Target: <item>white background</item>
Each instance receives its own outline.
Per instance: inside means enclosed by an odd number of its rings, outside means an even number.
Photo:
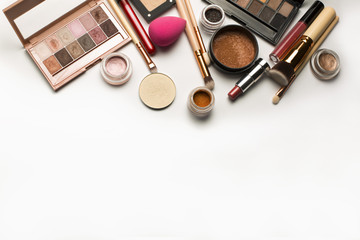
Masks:
[[[340,17],[340,23],[322,46],[337,51],[342,61],[342,72],[335,81],[325,82],[315,79],[308,65],[278,106],[274,106],[270,101],[279,87],[266,77],[233,104],[227,98],[227,94],[238,79],[209,68],[216,82],[216,106],[210,118],[202,120],[193,117],[186,108],[187,97],[191,90],[203,83],[185,33],[170,49],[160,50],[153,58],[160,71],[172,77],[177,87],[177,97],[170,107],[162,111],[151,111],[140,102],[137,91],[140,83],[149,71],[132,43],[120,50],[132,58],[135,71],[133,77],[126,85],[115,87],[108,85],[101,79],[98,65],[57,92],[53,91],[25,51],[4,15],[0,13],[0,70],[1,74],[0,97],[0,240],[14,240],[85,239],[89,240],[142,239],[170,240],[207,239],[282,239],[360,239],[360,138],[360,83],[358,74],[360,2],[355,0],[337,1],[324,0],[324,4],[335,7]],[[266,58],[274,47],[258,37],[261,57]],[[203,1],[193,0],[192,4],[197,17],[206,5]],[[314,1],[307,0],[298,14],[297,21]],[[1,0],[1,9],[11,4],[13,0]],[[175,8],[165,14],[178,16]],[[203,35],[207,46],[210,36]]]

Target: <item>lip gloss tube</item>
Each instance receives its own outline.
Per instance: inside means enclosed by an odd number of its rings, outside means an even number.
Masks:
[[[154,45],[147,34],[138,18],[132,8],[128,1],[129,0],[119,0],[119,3],[123,9],[128,19],[131,23],[134,29],[139,37],[145,48],[147,52],[151,55],[155,53],[156,49]]]
[[[324,4],[320,1],[315,1],[311,7],[309,9],[303,16],[299,21],[290,31],[278,45],[269,56],[271,60],[275,63],[279,62],[286,52],[303,34],[311,23],[312,23],[324,8]]]

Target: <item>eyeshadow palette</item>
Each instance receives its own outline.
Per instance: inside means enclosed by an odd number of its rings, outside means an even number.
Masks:
[[[131,40],[120,24],[114,17],[110,10],[104,2],[98,0],[98,4],[89,4],[86,2],[67,14],[65,18],[60,21],[56,21],[34,35],[26,39],[20,38],[28,52],[35,62],[54,90],[56,90],[68,82],[88,69],[93,65],[99,61],[106,55],[118,49]]]
[[[172,7],[176,2],[176,0],[131,0],[131,1],[136,8],[147,22],[150,22]]]
[[[227,14],[266,40],[275,45],[277,44],[296,15],[304,0],[204,0],[204,1],[221,6]]]

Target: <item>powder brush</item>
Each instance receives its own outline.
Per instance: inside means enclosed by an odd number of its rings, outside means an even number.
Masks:
[[[305,60],[311,51],[313,47],[326,30],[336,17],[336,13],[334,9],[330,7],[326,7],[319,15],[306,31],[302,37],[288,50],[283,59],[274,66],[268,73],[271,78],[282,86],[288,85],[295,73]]]
[[[280,88],[273,98],[272,101],[274,105],[278,104],[295,80],[297,76],[298,76],[309,61],[311,57],[317,50],[325,40],[334,28],[338,22],[339,21],[339,17],[337,15],[336,17],[319,39],[314,46],[309,54],[306,58],[305,60],[295,73],[288,85]]]
[[[192,23],[190,18],[189,15],[189,9],[187,9],[183,1],[184,0],[176,0],[177,8],[181,17],[182,18],[187,21],[186,25],[185,30],[191,46],[194,52],[194,54],[200,70],[205,83],[205,86],[211,90],[214,89],[215,84],[213,79],[209,71],[198,41],[194,28],[192,27]]]

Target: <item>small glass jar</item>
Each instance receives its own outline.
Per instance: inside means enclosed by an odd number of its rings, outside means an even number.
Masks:
[[[312,71],[317,78],[321,80],[330,80],[336,77],[340,71],[340,59],[338,55],[334,51],[327,49],[322,49],[320,50],[319,50],[312,56],[311,61],[311,67]]]
[[[127,82],[128,82],[131,77],[132,73],[132,65],[130,59],[125,55],[121,53],[113,53],[105,57],[102,62],[100,71],[103,78],[106,82],[112,85],[121,85]]]
[[[212,34],[222,26],[225,20],[225,13],[223,9],[220,6],[216,5],[209,5],[202,10],[200,18],[200,21],[202,29],[205,33]]]
[[[188,100],[188,107],[189,109],[195,116],[200,117],[205,117],[209,115],[213,108],[215,103],[215,98],[213,92],[209,89],[205,87],[198,87],[193,90],[190,94]]]

